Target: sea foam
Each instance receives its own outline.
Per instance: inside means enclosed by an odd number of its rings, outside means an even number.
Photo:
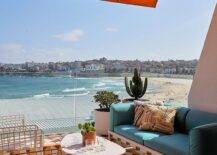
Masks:
[[[51,95],[49,93],[46,93],[42,94],[34,95],[33,98],[40,98],[49,97]]]
[[[101,87],[106,85],[106,84],[102,82],[97,82],[99,83],[92,85],[95,87]]]
[[[88,91],[83,93],[78,93],[66,95],[62,95],[65,97],[74,97],[77,96],[75,97],[80,96],[85,96],[89,94],[91,92]]]
[[[66,93],[80,91],[86,91],[86,88],[82,87],[80,88],[75,88],[71,89],[67,88],[62,91],[62,92]]]

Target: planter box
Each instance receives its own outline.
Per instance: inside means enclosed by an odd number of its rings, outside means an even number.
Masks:
[[[109,112],[95,110],[95,124],[96,134],[99,135],[107,136],[108,135],[109,125]]]

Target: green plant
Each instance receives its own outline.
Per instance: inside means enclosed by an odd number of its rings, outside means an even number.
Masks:
[[[95,132],[94,122],[87,122],[83,124],[79,123],[78,126],[79,130],[81,130],[81,134],[83,135],[83,134],[91,132]]]
[[[146,92],[147,87],[148,83],[148,79],[146,77],[144,82],[143,82],[137,69],[136,67],[134,70],[134,76],[132,77],[132,81],[131,79],[129,83],[128,80],[128,79],[129,78],[125,77],[125,85],[127,93],[136,100],[142,97]]]
[[[94,97],[95,102],[99,103],[99,106],[101,110],[104,110],[109,111],[110,107],[112,103],[115,103],[120,101],[118,95],[114,94],[113,92],[105,91],[98,91]]]

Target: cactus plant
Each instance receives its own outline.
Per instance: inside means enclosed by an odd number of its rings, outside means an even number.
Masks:
[[[134,75],[132,79],[132,81],[131,79],[129,83],[128,80],[128,79],[129,78],[125,77],[125,85],[127,93],[136,100],[142,97],[146,92],[147,87],[148,83],[148,79],[146,77],[144,82],[143,82],[137,69],[136,67],[134,70]]]

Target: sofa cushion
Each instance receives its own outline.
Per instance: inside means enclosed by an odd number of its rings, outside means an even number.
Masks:
[[[189,136],[187,134],[175,133],[172,135],[167,135],[161,136],[154,138],[153,138],[149,140],[144,140],[144,145],[148,147],[158,151],[164,154],[169,155],[189,155]]]
[[[146,140],[150,140],[154,138],[158,137],[162,135],[161,133],[148,131],[143,131],[139,130],[139,128],[133,125],[118,125],[120,126],[115,126],[114,128],[114,132],[125,137],[138,143],[143,144],[143,141]]]
[[[211,123],[213,124],[209,124],[196,127],[195,128],[191,130],[190,135],[190,151],[191,155],[212,155],[217,153],[217,142],[216,144],[217,136],[217,123]]]
[[[133,126],[134,125],[138,127],[142,125],[142,116],[144,111],[147,107],[148,105],[151,106],[151,105],[154,106],[162,106],[162,104],[158,103],[160,102],[147,100],[142,101],[138,100],[134,100],[135,110],[135,114]]]
[[[173,134],[174,132],[174,120],[176,112],[176,109],[172,108],[170,108],[159,106],[151,105],[147,105],[144,107],[144,111],[141,118],[141,125],[139,128],[143,130],[148,130],[161,132],[167,134]]]
[[[110,131],[114,131],[114,127],[120,125],[129,124],[133,124],[134,116],[134,110],[135,108],[133,102],[129,103],[124,103],[112,104],[110,108],[110,112],[109,125],[109,129]]]
[[[186,131],[185,122],[187,114],[190,110],[189,108],[181,107],[179,108],[177,108],[175,119],[174,124],[175,131],[177,131],[181,133],[185,133]]]
[[[186,129],[188,133],[192,128],[203,125],[211,123],[217,123],[217,114],[213,113],[211,113],[195,110],[190,110],[187,115],[186,118]]]

